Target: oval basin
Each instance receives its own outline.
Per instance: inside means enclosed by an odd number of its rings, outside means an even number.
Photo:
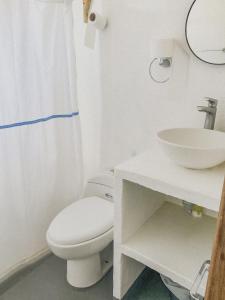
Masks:
[[[190,128],[174,128],[172,129],[163,130],[157,133],[158,139],[166,155],[173,161],[179,165],[187,168],[196,169],[201,169],[210,168],[220,164],[225,161],[225,133],[220,131],[204,129]]]

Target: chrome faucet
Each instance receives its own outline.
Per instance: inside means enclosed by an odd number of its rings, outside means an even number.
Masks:
[[[207,113],[206,114],[206,118],[205,121],[204,128],[213,130],[214,128],[216,116],[217,110],[217,106],[218,100],[213,98],[207,97],[204,99],[208,101],[208,106],[197,106],[198,111]]]

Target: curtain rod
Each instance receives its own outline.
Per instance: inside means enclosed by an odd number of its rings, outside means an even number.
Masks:
[[[39,2],[52,3],[63,3],[69,1],[67,0],[35,0]],[[70,0],[72,2],[75,0]]]
[[[85,23],[88,23],[89,12],[90,10],[92,0],[83,0],[83,19]],[[36,1],[48,3],[63,3],[66,1],[64,0],[36,0]],[[71,2],[73,1],[75,0],[71,0]]]
[[[56,3],[62,3],[65,1],[63,0],[37,0],[35,1],[43,2]]]

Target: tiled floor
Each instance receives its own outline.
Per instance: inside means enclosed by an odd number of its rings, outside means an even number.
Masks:
[[[87,289],[76,289],[72,287],[67,283],[65,278],[66,270],[66,262],[53,256],[49,256],[34,268],[24,272],[0,288],[0,300],[113,300],[112,287],[113,284],[112,279],[112,271],[107,274],[99,283],[92,287]],[[169,300],[173,299],[170,294],[161,281],[158,274],[150,270],[146,270],[136,282],[125,297],[124,300]]]

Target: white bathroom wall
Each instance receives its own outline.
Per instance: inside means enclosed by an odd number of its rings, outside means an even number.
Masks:
[[[74,31],[77,71],[78,82],[77,83],[79,108],[81,120],[82,142],[83,150],[84,172],[85,180],[95,175],[99,171],[100,151],[100,135],[101,95],[100,64],[99,36],[96,37],[96,42],[95,49],[90,49],[84,46],[84,38],[86,26],[83,21],[83,7],[82,0],[78,0],[73,2],[74,24]],[[102,9],[102,0],[93,0],[93,8],[100,12]]]
[[[193,56],[187,47],[185,39],[185,18],[193,0],[122,0],[109,1],[105,0],[103,9],[109,18],[109,26],[101,40],[101,73],[103,98],[102,105],[102,118],[101,163],[103,167],[112,166],[130,157],[151,147],[155,141],[156,132],[161,129],[177,126],[203,127],[205,115],[197,111],[196,107],[202,100],[204,96],[211,96],[220,99],[217,116],[216,129],[225,130],[225,66],[214,66],[203,63]],[[156,84],[148,77],[148,67],[151,59],[150,50],[151,39],[156,37],[167,38],[175,38],[180,46],[175,49],[174,61],[172,71],[171,80],[166,84]]]

